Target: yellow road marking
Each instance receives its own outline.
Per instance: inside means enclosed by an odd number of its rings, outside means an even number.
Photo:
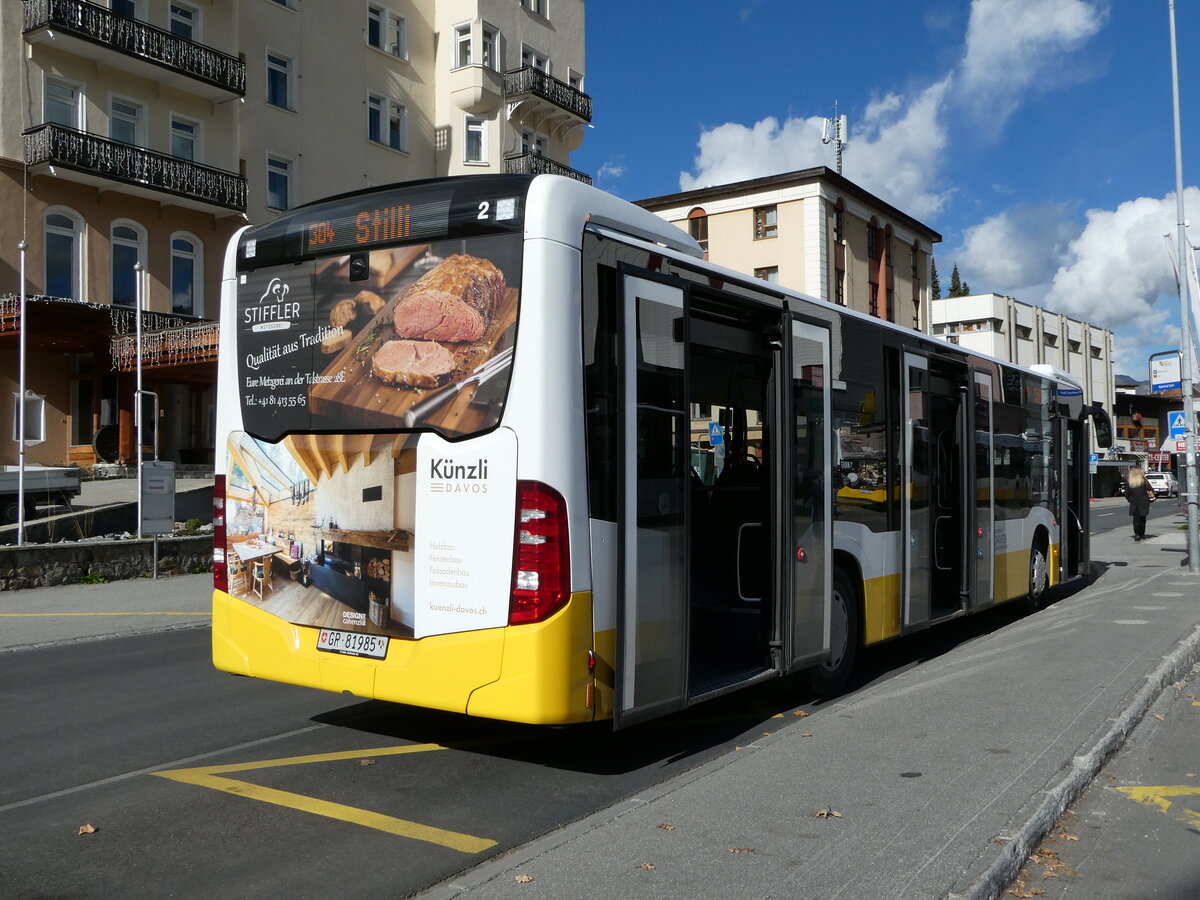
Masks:
[[[0,613],[0,618],[41,617],[86,617],[109,616],[135,616],[148,615],[171,616],[175,615],[184,616],[211,616],[211,610],[190,612],[183,611],[111,612],[63,613]]]
[[[1200,814],[1185,807],[1175,808],[1171,798],[1200,796],[1200,786],[1190,785],[1177,785],[1175,786],[1151,786],[1119,787],[1113,788],[1135,802],[1149,806],[1192,827],[1200,826]]]
[[[408,754],[447,749],[439,744],[415,744],[362,750],[336,752],[249,762],[170,770],[151,773],[157,776],[335,819],[397,835],[436,844],[465,853],[478,853],[496,845],[496,841],[467,835],[345,805],[224,777],[223,774],[289,766]]]

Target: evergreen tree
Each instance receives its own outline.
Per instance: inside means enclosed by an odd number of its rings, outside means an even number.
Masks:
[[[961,280],[956,263],[951,274],[950,287],[947,296],[952,298],[967,296],[970,294],[970,289],[968,284]]]
[[[930,284],[932,299],[941,299],[941,293],[940,282],[938,276],[936,264],[936,260],[931,257]]]

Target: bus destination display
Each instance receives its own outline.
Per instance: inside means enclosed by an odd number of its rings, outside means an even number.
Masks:
[[[383,206],[357,205],[317,221],[304,223],[302,253],[307,254],[350,251],[379,244],[438,237],[446,233],[450,203],[448,196],[425,202],[409,202]]]

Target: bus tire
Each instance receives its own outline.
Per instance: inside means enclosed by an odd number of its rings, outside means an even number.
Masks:
[[[844,691],[854,668],[860,643],[860,615],[859,594],[854,581],[842,568],[835,568],[833,574],[831,605],[830,652],[828,659],[809,669],[809,681],[814,692],[823,697],[833,697]]]
[[[1040,534],[1035,540],[1030,552],[1028,593],[1025,598],[1025,608],[1030,613],[1038,611],[1042,605],[1048,581],[1048,563],[1045,540]]]

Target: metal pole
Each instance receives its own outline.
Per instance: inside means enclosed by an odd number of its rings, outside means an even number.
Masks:
[[[17,545],[23,545],[25,541],[25,484],[26,388],[26,336],[27,332],[26,307],[26,263],[27,241],[21,240],[17,246],[19,253],[19,299],[20,311],[19,344],[18,427],[18,496]]]
[[[1178,230],[1178,258],[1182,361],[1181,381],[1186,429],[1185,434],[1184,490],[1187,513],[1187,539],[1189,571],[1193,574],[1200,574],[1200,481],[1197,477],[1196,454],[1196,425],[1192,375],[1193,357],[1188,296],[1189,291],[1185,255],[1187,245],[1184,207],[1181,128],[1174,0],[1168,0],[1170,26],[1174,129],[1175,168]]]
[[[143,503],[142,496],[143,413],[142,408],[142,313],[144,298],[143,276],[143,265],[139,261],[134,264],[135,273],[136,331],[136,352],[135,431],[137,447],[136,452],[138,499],[137,539],[142,540]]]

